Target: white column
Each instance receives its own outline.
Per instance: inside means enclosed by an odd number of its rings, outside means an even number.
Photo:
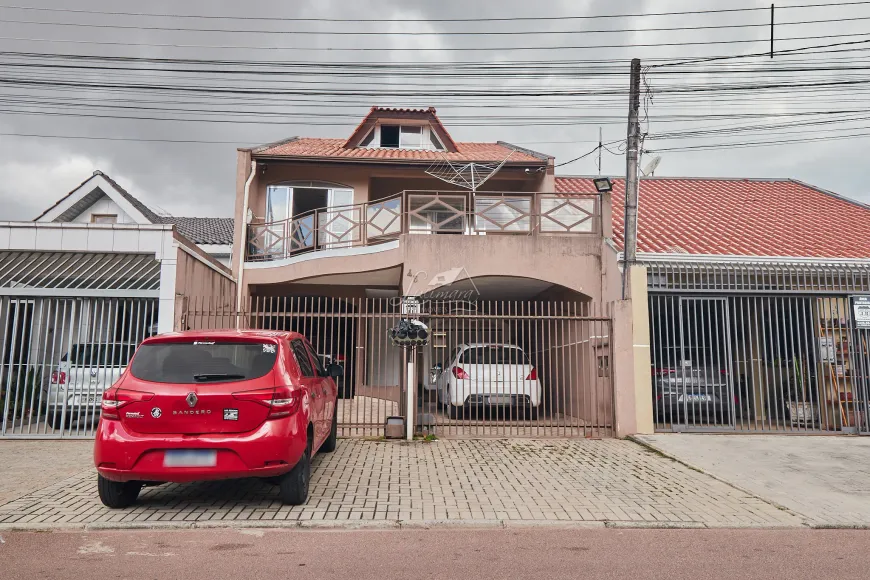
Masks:
[[[415,370],[416,348],[410,348],[411,355],[408,361],[407,370],[406,397],[406,439],[409,441],[413,440],[414,428],[414,414],[416,403],[416,375]]]
[[[158,334],[172,332],[174,328],[176,297],[176,286],[177,250],[170,230],[164,237],[161,255],[156,256],[160,261],[159,311],[158,320]]]

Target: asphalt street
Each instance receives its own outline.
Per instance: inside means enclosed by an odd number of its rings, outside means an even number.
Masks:
[[[3,532],[0,544],[0,577],[20,579],[184,579],[233,580],[251,578],[302,578],[370,580],[392,578],[485,580],[498,578],[645,579],[693,580],[722,579],[867,578],[870,532],[857,530],[676,530],[519,528],[494,530],[310,531],[235,529],[161,531],[149,530],[90,532]]]

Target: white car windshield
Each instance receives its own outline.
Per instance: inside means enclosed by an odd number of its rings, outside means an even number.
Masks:
[[[519,348],[499,345],[487,345],[471,347],[462,352],[459,362],[469,364],[493,364],[518,365],[529,364],[528,358],[525,355]]]

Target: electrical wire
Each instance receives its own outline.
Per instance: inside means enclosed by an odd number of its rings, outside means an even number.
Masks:
[[[126,11],[117,11],[28,6],[18,5],[0,5],[0,8],[32,11],[121,16],[154,17],[181,19],[218,19],[240,21],[249,20],[253,21],[332,22],[358,23],[363,22],[396,23],[397,19],[371,18],[364,19],[312,17],[284,17],[276,15],[265,17],[253,16],[248,14],[236,15],[199,15],[168,13],[153,13]],[[401,18],[400,22],[495,22],[573,20],[675,16],[748,12],[768,12],[770,8],[764,7],[753,6],[749,7],[686,11],[583,15],[508,17],[448,18]],[[803,9],[808,8],[868,5],[870,1],[854,1],[817,3],[778,6],[778,10]]]

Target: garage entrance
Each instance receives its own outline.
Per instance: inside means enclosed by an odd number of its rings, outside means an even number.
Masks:
[[[421,300],[415,313],[403,312],[401,298],[343,298],[316,296],[252,297],[242,313],[218,310],[195,298],[185,298],[183,328],[200,329],[236,327],[299,331],[308,337],[322,358],[344,365],[345,373],[339,384],[338,420],[341,436],[383,436],[386,417],[406,415],[413,408],[419,433],[441,436],[602,437],[613,435],[613,394],[610,369],[610,318],[608,312],[590,303],[555,301]],[[431,338],[428,345],[405,349],[393,345],[387,333],[404,318],[415,318],[428,326]]]
[[[868,433],[868,395],[870,391],[870,297],[867,270],[840,271],[835,268],[803,268],[776,266],[733,268],[680,265],[679,269],[659,265],[650,268],[650,325],[654,418],[657,431],[809,433]]]

